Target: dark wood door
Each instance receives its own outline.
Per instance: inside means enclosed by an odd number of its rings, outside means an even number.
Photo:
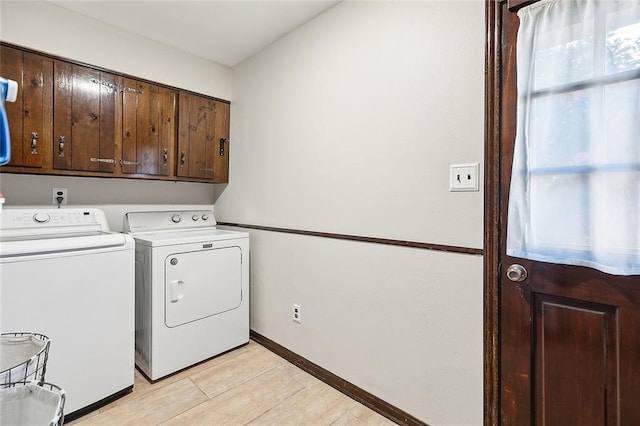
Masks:
[[[503,1],[500,12],[502,39],[501,54],[501,106],[499,110],[500,175],[499,188],[500,252],[498,281],[500,418],[503,425],[640,425],[640,278],[609,275],[589,268],[558,265],[509,257],[505,253],[509,187],[516,126],[516,38],[519,20]],[[522,283],[506,279],[508,267],[520,263],[529,273]]]
[[[36,54],[26,52],[3,45],[0,49],[0,75],[18,83],[18,92],[16,101],[5,104],[10,127],[11,147],[11,159],[7,167],[26,167],[34,169],[39,169],[51,164],[46,162],[51,144],[52,118],[52,83],[53,61]]]
[[[123,84],[122,173],[169,176],[173,170],[176,133],[176,92],[151,84],[124,78]]]
[[[115,75],[90,68],[57,60],[54,65],[54,124],[53,159],[54,169],[64,170],[115,173],[115,141],[116,101],[119,93]]]

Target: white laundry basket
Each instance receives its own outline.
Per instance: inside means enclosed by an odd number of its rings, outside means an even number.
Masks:
[[[63,411],[64,407],[65,395],[64,391],[54,385],[47,383],[42,383],[32,382],[24,384],[17,383],[12,386],[0,390],[0,425],[22,425],[45,426],[62,426],[64,422],[64,416]]]
[[[50,339],[42,334],[32,333],[5,333],[0,335],[0,388],[4,387],[13,383],[28,383],[33,381],[44,382],[46,370],[46,366],[50,344]]]
[[[5,333],[0,335],[0,425],[61,426],[64,421],[63,413],[65,398],[65,392],[53,384],[44,382],[50,342],[49,337],[36,333]]]

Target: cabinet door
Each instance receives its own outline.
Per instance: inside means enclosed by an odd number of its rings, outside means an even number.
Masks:
[[[173,170],[176,133],[176,92],[147,83],[129,79],[124,79],[123,92],[122,157],[122,173],[169,176]]]
[[[216,183],[228,181],[228,162],[229,114],[229,104],[224,102],[216,101],[206,97],[180,92],[179,103],[178,165],[177,176],[189,178]]]
[[[0,51],[0,75],[18,83],[18,92],[16,102],[5,102],[10,127],[11,149],[11,160],[6,166],[25,167],[33,168],[35,172],[50,165],[49,158],[52,122],[52,76],[53,62],[39,55],[26,52],[5,46],[1,46]]]
[[[230,105],[227,103],[217,101],[216,104],[216,113],[215,136],[214,143],[218,149],[214,149],[214,183],[224,183],[228,182],[229,172],[229,142],[230,120]]]
[[[116,76],[86,67],[58,61],[54,64],[54,130],[53,159],[54,169],[61,170],[114,173],[115,169],[115,132],[117,89]]]
[[[178,161],[177,176],[182,177],[188,177],[203,180],[213,181],[214,175],[214,155],[215,125],[215,101],[202,97],[181,92],[179,100],[179,128],[178,151]]]

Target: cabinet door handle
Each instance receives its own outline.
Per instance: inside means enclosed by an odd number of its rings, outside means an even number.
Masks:
[[[219,142],[219,154],[220,156],[224,156],[225,154],[225,141],[226,143],[230,142],[227,140],[229,139],[221,138]]]
[[[168,161],[168,149],[164,148],[162,152],[163,164],[165,164],[166,165]]]
[[[123,91],[133,92],[137,94],[142,94],[144,93],[143,90],[135,88],[128,87],[126,86],[122,86],[121,91],[125,92]]]
[[[106,82],[101,81],[94,78],[91,78],[90,81],[92,83],[100,85],[106,87],[111,90],[114,91],[118,90],[116,85],[112,83]]]
[[[37,147],[38,134],[36,132],[32,132],[31,135],[31,154],[38,154]]]
[[[103,158],[90,158],[91,163],[92,162],[105,163],[112,164],[115,168],[116,162],[116,160],[115,159]]]
[[[65,142],[65,136],[61,136],[59,137],[58,150],[58,157],[63,157],[65,156],[64,152]]]
[[[186,156],[185,151],[181,151],[180,158],[180,167],[184,167],[186,162]]]
[[[203,171],[207,173],[214,173],[214,168],[202,168],[198,170]]]
[[[139,165],[142,163],[137,161],[132,161],[124,160],[121,159],[119,162],[120,165]]]

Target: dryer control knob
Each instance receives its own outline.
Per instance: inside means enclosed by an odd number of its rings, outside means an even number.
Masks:
[[[207,221],[209,219],[208,215],[204,214],[203,213],[202,218],[203,221]]]
[[[48,214],[44,213],[37,213],[33,216],[33,220],[38,223],[46,223],[50,221],[50,217]]]
[[[197,221],[199,218],[199,216],[197,215],[193,215],[192,218],[193,221]]]
[[[175,223],[179,223],[181,220],[181,216],[178,214],[174,214],[171,218],[171,220]]]

